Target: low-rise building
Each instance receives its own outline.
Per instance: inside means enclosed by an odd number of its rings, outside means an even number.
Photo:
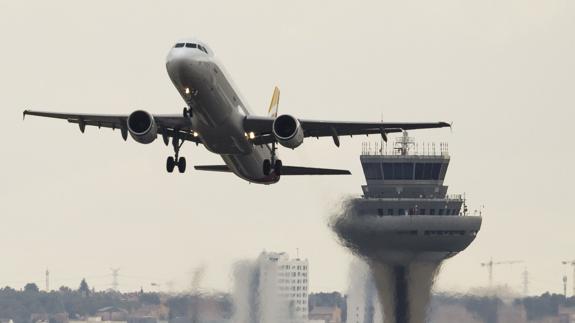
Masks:
[[[342,323],[342,312],[340,308],[336,306],[330,307],[332,306],[316,306],[310,311],[309,316],[309,320],[320,320],[326,323]]]

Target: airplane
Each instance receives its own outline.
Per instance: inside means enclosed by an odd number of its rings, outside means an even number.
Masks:
[[[88,125],[120,130],[123,139],[127,140],[129,134],[137,143],[150,144],[160,135],[167,146],[171,142],[175,155],[167,158],[166,171],[172,173],[176,167],[181,174],[186,171],[186,159],[179,154],[183,143],[187,141],[204,146],[208,151],[220,155],[225,164],[196,166],[194,168],[201,171],[230,172],[247,181],[260,184],[276,184],[282,175],[346,175],[351,173],[347,170],[301,167],[283,165],[277,154],[277,145],[293,149],[299,147],[307,137],[332,137],[334,144],[340,146],[339,136],[379,134],[387,142],[387,134],[416,129],[451,127],[446,122],[421,123],[345,122],[300,119],[288,114],[278,115],[280,92],[278,88],[274,89],[267,116],[257,116],[253,114],[210,47],[196,39],[186,39],[176,42],[167,55],[166,67],[169,77],[186,104],[182,113],[167,115],[153,115],[147,111],[137,110],[129,114],[96,114],[62,113],[28,110],[23,111],[23,118],[27,115],[63,119],[78,125],[82,134]]]

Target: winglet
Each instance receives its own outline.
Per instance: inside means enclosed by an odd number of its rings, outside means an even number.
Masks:
[[[273,117],[277,117],[279,105],[280,89],[276,86],[273,93],[268,112],[268,116]]]
[[[27,115],[28,111],[29,110],[24,110],[23,113],[23,120],[25,120],[25,116]]]

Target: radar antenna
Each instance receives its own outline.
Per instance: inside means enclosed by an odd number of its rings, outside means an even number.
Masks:
[[[398,140],[396,140],[394,149],[398,151],[400,154],[404,156],[409,154],[409,150],[413,147],[415,143],[414,144],[413,138],[409,137],[407,131],[403,131],[403,133],[402,137]]]

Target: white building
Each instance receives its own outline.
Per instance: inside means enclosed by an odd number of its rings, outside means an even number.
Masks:
[[[263,322],[276,322],[280,321],[303,322],[307,322],[308,318],[308,261],[300,259],[290,259],[287,253],[264,252],[260,254],[258,259],[259,275],[259,286],[260,300],[262,307],[266,309],[262,315]]]

